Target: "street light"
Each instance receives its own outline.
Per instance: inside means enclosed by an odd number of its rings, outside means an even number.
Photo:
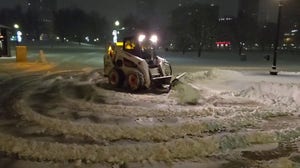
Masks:
[[[157,44],[158,40],[158,36],[157,35],[153,35],[150,37],[150,41],[154,44]]]
[[[14,24],[14,28],[17,29],[19,29],[20,28],[18,24]]]
[[[281,17],[282,11],[282,7],[283,5],[282,0],[279,0],[278,7],[277,25],[277,28],[274,45],[273,57],[273,61],[272,70],[270,71],[270,75],[276,75],[278,74],[277,67],[277,59],[278,49],[280,33]]]
[[[115,26],[119,26],[120,24],[120,23],[117,19],[115,22]]]

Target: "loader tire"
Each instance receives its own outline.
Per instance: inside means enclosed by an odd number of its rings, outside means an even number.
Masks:
[[[114,87],[121,87],[124,81],[124,73],[120,70],[116,69],[112,69],[110,73],[109,74],[108,79],[109,77],[109,84]]]
[[[142,87],[144,83],[144,78],[142,74],[143,73],[137,72],[133,72],[129,73],[127,77],[127,81],[128,87],[130,91],[135,92],[142,88]]]

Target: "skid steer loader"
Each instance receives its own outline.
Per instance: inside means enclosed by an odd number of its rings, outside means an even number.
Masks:
[[[158,88],[168,92],[170,90],[172,81],[172,70],[171,66],[167,60],[163,58],[156,55],[155,49],[155,45],[157,41],[157,36],[154,35],[149,38],[148,39],[145,35],[141,35],[136,37],[137,36],[128,37],[124,38],[123,42],[118,42],[115,44],[110,44],[104,57],[104,74],[108,79],[110,85],[114,87],[124,87],[128,88],[132,93],[141,89]]]

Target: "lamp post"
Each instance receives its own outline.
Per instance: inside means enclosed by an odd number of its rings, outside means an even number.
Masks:
[[[112,33],[113,37],[113,42],[116,43],[117,43],[118,39],[118,35],[119,33],[118,28],[120,25],[120,23],[117,19],[114,23],[115,28],[114,29]]]
[[[19,43],[18,38],[19,34],[19,30],[20,26],[18,24],[14,24],[14,28],[16,29],[15,33],[16,32],[15,34],[16,38],[16,45],[20,44]]]
[[[273,57],[273,61],[272,70],[270,71],[270,75],[276,75],[278,74],[277,67],[277,59],[278,49],[280,33],[281,17],[282,11],[282,7],[283,5],[282,0],[279,0],[278,9],[277,23],[277,27],[275,39],[274,44]]]
[[[112,33],[113,37],[113,42],[116,43],[117,43],[118,39],[118,35],[120,34],[120,31],[125,30],[125,27],[120,27],[120,23],[117,19],[114,23],[114,27],[115,26]]]

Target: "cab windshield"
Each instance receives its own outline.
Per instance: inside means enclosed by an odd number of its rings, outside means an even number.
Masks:
[[[129,37],[131,38],[126,38],[124,39],[124,43],[123,47],[124,51],[125,51],[131,54],[139,57],[145,59],[150,59],[156,57],[155,46],[151,40],[140,40],[133,37]]]

